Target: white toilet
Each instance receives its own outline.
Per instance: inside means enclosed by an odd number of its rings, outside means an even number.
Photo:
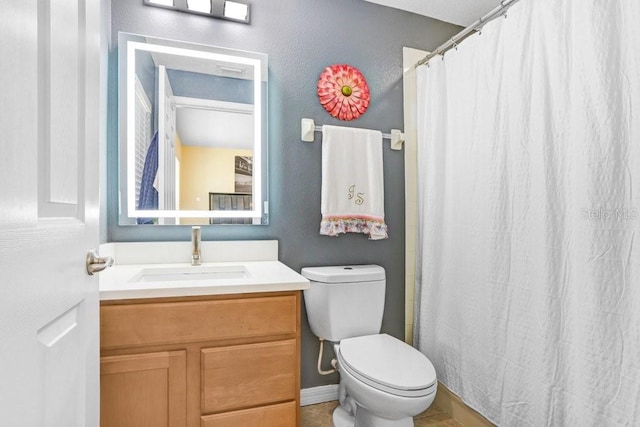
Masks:
[[[376,265],[313,267],[303,268],[301,274],[312,282],[310,289],[304,291],[306,309],[312,332],[321,339],[333,342],[340,377],[340,406],[333,412],[333,427],[409,427],[414,425],[412,417],[426,410],[435,399],[437,384],[435,370],[428,358],[414,348],[395,338],[380,332],[384,308],[386,282],[384,269]]]

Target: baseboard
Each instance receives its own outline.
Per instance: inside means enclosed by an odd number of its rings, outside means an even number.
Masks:
[[[338,392],[339,384],[335,384],[331,385],[319,386],[300,390],[300,405],[304,406],[327,402],[331,401],[338,400]]]
[[[442,384],[438,381],[438,388],[436,397],[434,404],[447,413],[459,423],[464,426],[473,427],[495,427],[495,425],[489,421],[475,410],[465,404],[459,397],[449,390]]]

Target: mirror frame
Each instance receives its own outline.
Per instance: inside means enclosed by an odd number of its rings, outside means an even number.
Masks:
[[[120,223],[134,224],[130,221],[139,218],[252,218],[255,225],[268,224],[268,198],[266,194],[268,174],[262,172],[267,163],[267,140],[266,108],[268,63],[266,54],[236,50],[128,33],[119,33],[119,59],[124,62],[119,65],[119,74],[124,84],[124,91],[121,84],[118,89],[120,110],[119,114],[121,122],[119,134],[120,160]],[[206,60],[229,62],[251,66],[253,70],[253,126],[254,124],[252,210],[233,211],[229,210],[144,210],[137,209],[135,193],[135,142],[136,122],[134,113],[135,109],[136,51],[168,54]],[[123,191],[123,182],[126,183],[126,191]],[[137,41],[143,39],[147,41]]]

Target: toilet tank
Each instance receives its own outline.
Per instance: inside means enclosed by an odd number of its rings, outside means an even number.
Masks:
[[[351,337],[375,334],[380,332],[384,309],[385,293],[385,270],[379,265],[349,265],[342,266],[308,267],[302,269],[301,274],[310,281],[310,289],[304,290],[304,299],[308,318],[312,332],[320,338],[335,342]]]

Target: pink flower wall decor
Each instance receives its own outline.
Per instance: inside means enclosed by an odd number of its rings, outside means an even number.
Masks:
[[[361,72],[356,68],[345,64],[335,64],[325,68],[321,74],[317,86],[317,91],[320,103],[330,115],[344,121],[348,121],[356,119],[366,112],[370,101],[370,92],[365,78]]]

